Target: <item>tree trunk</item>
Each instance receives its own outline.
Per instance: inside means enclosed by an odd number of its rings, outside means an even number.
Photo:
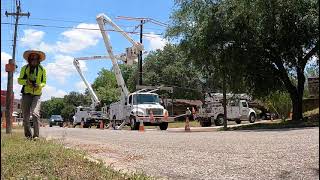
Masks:
[[[278,68],[277,73],[278,71],[281,80],[284,84],[287,91],[290,95],[290,96],[292,103],[293,108],[292,111],[292,120],[298,121],[303,119],[302,110],[302,101],[304,90],[305,77],[304,75],[304,66],[302,66],[303,68],[302,68],[298,66],[296,68],[298,82],[296,87],[293,83],[292,83],[288,75],[286,70],[283,65],[281,61],[277,61],[275,62]]]
[[[297,94],[293,98],[291,97],[293,107],[293,111],[292,120],[298,121],[303,119],[303,110],[302,106],[304,89],[305,77],[303,71],[304,68],[302,69],[298,67],[297,68],[297,77],[298,81],[297,86]]]

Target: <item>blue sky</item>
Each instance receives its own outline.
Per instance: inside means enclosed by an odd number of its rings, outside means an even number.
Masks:
[[[85,88],[72,63],[74,57],[101,55],[105,55],[106,51],[99,31],[95,31],[74,29],[71,27],[90,28],[97,28],[95,17],[100,13],[104,13],[112,19],[117,24],[126,31],[133,31],[135,26],[140,23],[137,21],[132,21],[116,19],[117,16],[143,17],[152,18],[165,23],[169,23],[169,18],[174,6],[173,0],[150,1],[151,0],[134,0],[130,1],[126,0],[91,0],[83,1],[69,0],[65,1],[59,0],[52,1],[30,0],[21,0],[22,11],[31,13],[30,18],[24,17],[20,18],[19,23],[29,25],[20,25],[18,33],[17,50],[16,59],[18,67],[14,81],[14,90],[16,97],[22,87],[16,83],[16,79],[21,67],[26,63],[22,57],[23,52],[28,49],[40,49],[46,53],[47,59],[43,62],[43,66],[47,69],[48,77],[47,83],[42,100],[48,99],[52,96],[61,97],[71,91],[77,91],[82,92]],[[6,89],[7,78],[4,67],[12,53],[13,25],[1,24],[1,89]],[[156,49],[162,48],[167,42],[162,35],[165,31],[165,27],[148,22],[144,26],[144,32],[146,35],[143,40],[145,50],[149,52]],[[111,60],[102,60],[98,61],[84,62],[82,65],[85,75],[91,84],[96,76],[101,68],[111,69]],[[117,32],[109,32],[111,41],[115,54],[123,53],[126,47],[130,47],[132,45]],[[1,0],[1,23],[14,23],[14,18],[4,16],[6,10],[9,12],[14,11],[13,0]],[[63,27],[64,28],[42,27],[29,26],[39,24],[47,26]],[[134,40],[139,41],[139,35],[131,35]],[[111,29],[107,25],[106,29]],[[135,32],[139,32],[138,28]]]

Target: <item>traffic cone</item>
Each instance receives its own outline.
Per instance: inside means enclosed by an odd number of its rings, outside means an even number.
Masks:
[[[101,129],[103,130],[104,128],[104,124],[102,119],[100,122],[100,126],[99,124],[100,128]]]
[[[3,119],[2,128],[6,128],[6,119]]]
[[[140,120],[139,131],[140,132],[144,132],[144,127],[143,120]]]
[[[165,111],[164,116],[164,120],[167,121],[168,121],[168,111]]]
[[[190,132],[189,118],[187,114],[185,125],[185,130],[186,132]]]
[[[154,116],[152,110],[150,110],[150,116],[149,114],[150,121],[154,121]]]

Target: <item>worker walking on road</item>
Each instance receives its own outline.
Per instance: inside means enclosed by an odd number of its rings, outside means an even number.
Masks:
[[[22,95],[22,109],[23,117],[24,133],[27,138],[32,138],[37,139],[39,136],[39,131],[40,109],[40,97],[42,94],[42,89],[46,84],[46,71],[40,64],[45,58],[45,53],[38,51],[33,50],[29,50],[24,52],[23,56],[25,60],[29,63],[21,68],[20,75],[18,79],[18,83],[23,86],[21,91]],[[30,114],[32,115],[32,119],[34,128],[34,134],[32,135],[30,124]]]

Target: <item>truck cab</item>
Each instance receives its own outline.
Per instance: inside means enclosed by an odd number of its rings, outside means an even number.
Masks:
[[[161,130],[167,129],[168,125],[168,121],[165,117],[168,112],[160,103],[160,99],[158,94],[154,93],[144,92],[135,92],[130,94],[125,100],[124,104],[121,108],[121,101],[114,103],[110,105],[110,118],[118,120],[121,119],[125,119],[127,123],[131,128],[133,130],[137,130],[139,127],[139,123],[141,119],[145,125],[159,125]],[[123,108],[123,111],[120,110]]]

